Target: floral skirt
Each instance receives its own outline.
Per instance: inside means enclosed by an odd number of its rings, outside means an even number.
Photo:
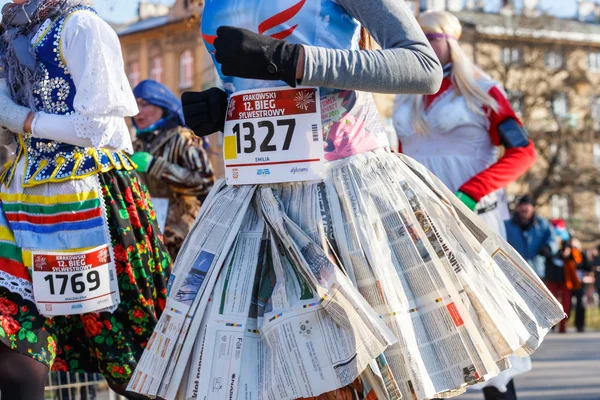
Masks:
[[[167,281],[171,267],[171,260],[163,243],[147,190],[134,171],[121,171],[113,170],[99,175],[114,254],[119,284],[121,303],[113,313],[106,312],[48,318],[41,316],[32,301],[9,289],[9,285],[0,285],[0,342],[13,350],[29,356],[57,371],[84,372],[100,372],[110,381],[116,384],[122,384],[127,382],[165,306]],[[0,258],[0,271],[5,270],[4,266],[13,261]],[[0,206],[0,212],[5,221],[4,212]]]

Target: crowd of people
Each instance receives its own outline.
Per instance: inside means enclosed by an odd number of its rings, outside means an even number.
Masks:
[[[113,390],[132,399],[145,398],[125,389],[166,305],[173,261],[186,250],[185,239],[191,229],[207,229],[208,221],[198,213],[210,192],[213,205],[228,193],[215,183],[204,136],[223,130],[228,110],[228,97],[241,90],[258,92],[278,85],[320,87],[321,104],[336,105],[323,120],[327,191],[320,199],[331,203],[355,188],[340,178],[340,169],[350,169],[358,182],[367,174],[364,165],[377,166],[389,176],[403,176],[405,167],[390,149],[370,92],[398,94],[392,113],[402,152],[431,170],[460,200],[520,253],[569,313],[574,308],[576,330],[585,330],[585,305],[595,272],[600,273],[600,248],[585,252],[560,221],[549,221],[535,213],[535,201],[528,196],[520,197],[511,218],[505,188],[532,167],[536,160],[535,146],[510,104],[503,88],[469,60],[460,47],[461,23],[449,12],[426,12],[416,20],[404,2],[393,0],[325,0],[317,7],[304,2],[255,0],[208,2],[203,15],[203,35],[224,87],[183,95],[183,102],[164,85],[148,80],[131,89],[125,76],[119,41],[114,31],[82,0],[13,0],[3,11],[0,53],[3,68],[0,77],[0,144],[11,159],[0,179],[0,393],[8,399],[42,400],[48,371],[102,373]],[[86,276],[87,284],[106,289],[107,300],[81,312],[56,310],[51,304],[76,302],[54,287],[55,271],[41,276],[47,262],[64,268],[61,260],[104,259],[111,254],[114,262],[97,261],[103,272]],[[487,399],[517,399],[513,377],[532,368],[528,357],[510,356],[511,367],[479,385]],[[326,231],[319,246],[335,255],[352,240],[359,242],[366,259],[382,245],[367,237],[343,238]],[[362,399],[367,387],[360,377],[352,383],[318,398]],[[280,32],[263,26],[273,15],[273,6],[290,19],[298,15],[299,23]],[[281,200],[290,183],[280,182],[262,186],[260,190]],[[378,200],[395,212],[394,199],[403,195],[391,186]],[[401,288],[381,288],[381,303],[399,301]],[[355,216],[358,231],[370,224],[386,226],[385,218],[367,222]],[[323,192],[320,182],[300,182],[303,191]],[[327,209],[321,217],[334,223],[341,217]],[[368,45],[370,36],[384,49],[373,52]],[[159,216],[158,200],[164,200],[164,222]],[[284,250],[275,245],[271,253],[283,257]],[[400,269],[393,259],[388,270]],[[557,331],[567,331],[564,319]],[[82,286],[71,278],[74,290]],[[326,230],[322,225],[309,231]]]
[[[596,275],[600,278],[598,248],[584,250],[580,242],[569,230],[564,220],[558,219],[550,221],[535,213],[535,201],[529,195],[523,195],[517,202],[513,216],[507,224],[507,238],[510,244],[525,258],[563,306],[568,317],[561,321],[558,328],[558,333],[566,333],[568,320],[573,316],[573,322],[577,332],[585,332],[586,306],[595,304],[596,300],[594,292],[598,290],[598,281]]]

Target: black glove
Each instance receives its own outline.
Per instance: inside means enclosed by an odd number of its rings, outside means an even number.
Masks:
[[[213,88],[200,92],[183,92],[182,97],[183,112],[186,124],[197,136],[202,137],[223,130],[228,103],[228,97],[225,91],[218,88]]]
[[[216,61],[222,65],[221,71],[225,75],[251,79],[270,80],[282,80],[292,87],[297,87],[296,72],[301,49],[301,45],[296,45],[264,35],[260,35],[245,29],[223,26],[217,29],[217,37],[214,44],[216,50],[215,57]]]

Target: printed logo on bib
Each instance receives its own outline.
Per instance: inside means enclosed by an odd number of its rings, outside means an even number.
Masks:
[[[33,252],[33,287],[36,306],[42,315],[51,316],[79,314],[98,311],[113,307],[119,302],[118,291],[112,290],[111,285],[115,288],[116,278],[116,273],[114,265],[111,261],[108,245],[104,245],[90,250],[79,252]]]
[[[324,179],[324,151],[320,110],[318,106],[319,88],[273,88],[250,91],[238,92],[230,98],[224,132],[224,154],[227,183],[235,185],[244,184],[261,184]]]

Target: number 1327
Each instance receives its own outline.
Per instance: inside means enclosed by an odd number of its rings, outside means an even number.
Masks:
[[[237,123],[233,128],[233,131],[236,136],[237,148],[237,154],[247,153],[248,154],[254,153],[257,149],[257,141],[255,137],[255,133],[257,129],[267,129],[266,135],[260,144],[259,148],[260,152],[274,152],[278,150],[276,145],[271,142],[275,134],[275,123],[268,121],[260,121],[256,123],[250,122]],[[285,139],[283,145],[282,150],[289,150],[296,126],[296,121],[293,119],[276,120],[277,127],[287,127]]]

